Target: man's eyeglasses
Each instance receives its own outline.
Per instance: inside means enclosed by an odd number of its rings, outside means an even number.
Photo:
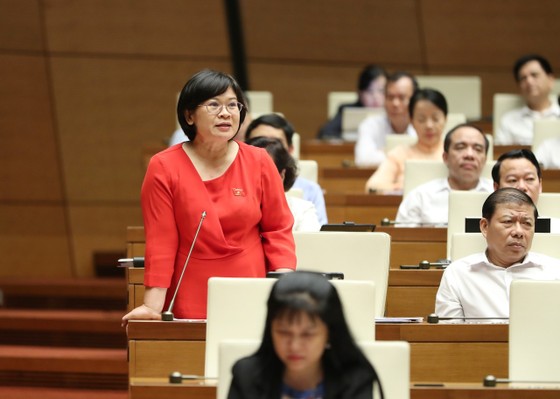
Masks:
[[[209,114],[214,115],[219,114],[222,110],[225,106],[227,110],[230,114],[236,114],[240,113],[243,108],[243,104],[236,101],[230,102],[224,105],[216,101],[212,101],[205,104],[198,105],[200,107],[204,106]]]

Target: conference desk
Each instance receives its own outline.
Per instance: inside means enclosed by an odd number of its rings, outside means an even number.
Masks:
[[[536,387],[530,388],[531,385],[505,384],[492,388],[485,387],[480,383],[446,383],[439,386],[417,386],[411,383],[410,390],[410,399],[417,399],[528,399],[557,399],[560,394],[559,386],[553,385],[540,385]],[[181,384],[170,384],[166,378],[132,378],[130,382],[129,399],[216,399],[216,393],[217,381],[208,379],[193,381],[186,381]]]
[[[411,382],[481,382],[486,375],[490,374],[501,377],[508,376],[508,324],[432,324],[424,323],[402,324],[384,324],[376,323],[376,340],[403,340],[409,342],[411,347]],[[172,322],[152,321],[130,321],[128,328],[129,350],[129,375],[131,379],[136,378],[164,378],[174,371],[179,371],[184,374],[204,375],[205,342],[206,326],[204,321],[196,322],[176,321]]]
[[[394,220],[396,217],[397,211],[402,199],[402,195],[380,195],[359,193],[330,193],[325,194],[325,202],[328,218],[330,223],[341,223],[345,221],[352,221],[356,223],[375,224],[379,225],[382,219],[387,218]]]
[[[434,311],[435,297],[441,278],[442,270],[433,269],[427,270],[400,270],[400,264],[417,264],[423,259],[431,261],[446,257],[446,243],[447,233],[445,228],[403,228],[388,226],[379,226],[376,231],[387,232],[391,237],[391,256],[385,315],[389,317],[412,316],[418,315],[425,316]],[[128,306],[129,310],[142,303],[144,290],[143,281],[144,268],[128,268],[127,272],[128,288]],[[144,257],[145,247],[144,228],[140,226],[127,228],[127,257]]]

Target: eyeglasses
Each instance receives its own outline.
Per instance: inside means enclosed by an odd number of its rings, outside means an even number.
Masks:
[[[201,104],[197,106],[201,107],[204,106],[209,114],[214,115],[218,114],[222,111],[224,106],[226,107],[227,111],[231,114],[236,114],[240,113],[243,108],[243,104],[236,101],[232,101],[224,105],[216,101],[212,101],[205,104]]]

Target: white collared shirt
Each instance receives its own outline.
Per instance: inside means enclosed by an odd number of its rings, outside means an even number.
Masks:
[[[560,280],[560,260],[539,253],[529,252],[522,262],[505,268],[494,265],[490,263],[485,253],[479,253],[458,260],[450,264],[445,270],[437,293],[435,310],[437,315],[441,317],[509,317],[509,308],[510,286],[511,282],[518,279],[533,280]]]
[[[430,181],[419,186],[414,189],[404,198],[399,207],[396,219],[397,222],[417,224],[423,223],[448,224],[449,193],[451,190],[447,178],[438,178]],[[489,193],[493,191],[493,182],[487,178],[480,178],[476,187],[469,191],[485,192]]]
[[[560,117],[560,106],[554,101],[550,107],[541,112],[532,110],[526,106],[518,109],[511,110],[503,115],[497,132],[494,132],[495,145],[512,145],[516,144],[523,145],[531,145],[533,140],[533,130],[534,120],[541,119],[556,118]]]
[[[560,169],[560,137],[555,137],[542,142],[539,146],[535,151],[535,155],[540,163],[543,165],[544,169]]]
[[[385,151],[387,134],[397,134],[392,128],[389,119],[385,113],[370,116],[363,120],[358,129],[358,138],[355,147],[355,162],[356,166],[378,166],[386,157]],[[417,137],[416,130],[409,124],[404,134],[410,136]]]

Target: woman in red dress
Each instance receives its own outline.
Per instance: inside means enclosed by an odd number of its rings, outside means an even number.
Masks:
[[[177,108],[178,120],[189,141],[175,145],[155,155],[150,161],[141,190],[141,200],[146,238],[144,303],[123,317],[123,324],[132,319],[160,319],[162,310],[167,309],[174,293],[203,212],[206,213],[175,301],[173,311],[176,318],[206,319],[207,282],[210,277],[264,277],[268,271],[291,271],[296,267],[295,246],[291,230],[293,220],[284,195],[282,182],[273,162],[264,150],[233,140],[247,112],[245,97],[235,80],[227,74],[204,69],[192,77],[181,91]]]

